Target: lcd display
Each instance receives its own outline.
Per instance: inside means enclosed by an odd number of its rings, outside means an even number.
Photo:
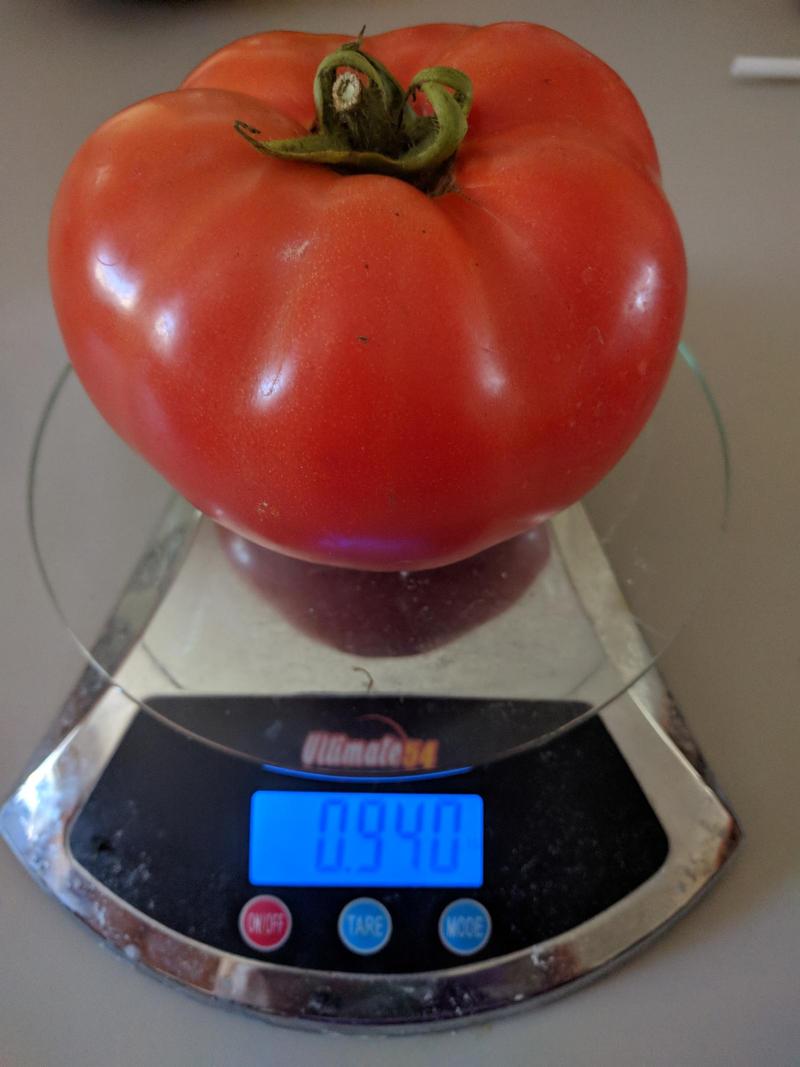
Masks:
[[[483,799],[477,794],[429,794],[271,791],[261,790],[252,794],[250,830],[249,879],[255,886],[440,887],[480,887],[483,883]]]

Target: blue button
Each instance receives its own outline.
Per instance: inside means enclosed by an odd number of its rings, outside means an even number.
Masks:
[[[462,898],[450,903],[441,914],[439,922],[439,935],[442,942],[447,949],[457,955],[468,956],[480,951],[488,942],[492,926],[490,914],[482,904],[470,898]]]
[[[345,906],[338,919],[338,933],[344,945],[353,952],[360,955],[369,955],[379,952],[388,942],[392,932],[392,922],[390,914],[383,904],[373,898],[363,897],[352,901]]]

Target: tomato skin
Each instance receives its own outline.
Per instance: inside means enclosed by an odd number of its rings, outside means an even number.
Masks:
[[[519,533],[580,498],[620,458],[644,424],[665,382],[678,341],[685,301],[685,264],[679,231],[660,187],[653,141],[630,91],[603,63],[560,35],[525,23],[484,27],[436,26],[394,31],[363,43],[405,82],[420,68],[437,62],[464,69],[476,87],[469,131],[454,163],[455,190],[433,199],[406,182],[379,175],[344,176],[323,167],[258,155],[231,127],[240,118],[273,138],[298,136],[312,118],[311,85],[316,64],[344,37],[267,33],[223,48],[189,75],[181,89],[137,104],[106,122],[80,149],[64,177],[53,211],[50,239],[51,286],[58,319],[72,363],[96,405],[115,430],[200,509],[249,539],[303,559],[361,569],[409,570],[450,564]]]

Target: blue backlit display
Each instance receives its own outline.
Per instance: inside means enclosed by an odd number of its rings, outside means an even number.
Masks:
[[[483,799],[477,794],[430,794],[263,791],[252,794],[250,831],[249,880],[254,886],[351,887],[476,887],[483,885]]]

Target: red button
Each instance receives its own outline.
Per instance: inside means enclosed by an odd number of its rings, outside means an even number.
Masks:
[[[277,897],[270,895],[258,895],[247,902],[240,912],[238,925],[241,936],[250,947],[263,952],[271,952],[281,947],[290,935],[292,927],[292,916],[287,906]]]

